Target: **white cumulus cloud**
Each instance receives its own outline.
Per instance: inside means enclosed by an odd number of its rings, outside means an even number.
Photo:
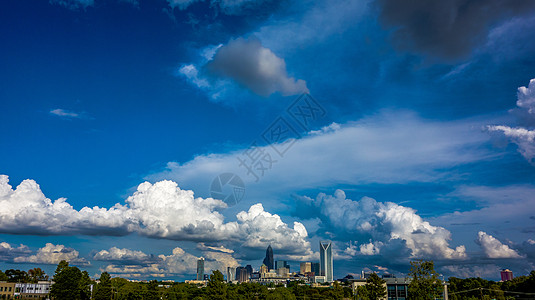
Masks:
[[[534,114],[535,114],[535,79],[531,79],[529,84],[527,88],[523,86],[518,88],[518,95],[517,93],[518,98],[517,102],[517,106],[528,110],[529,113]]]
[[[491,132],[500,132],[518,146],[518,151],[527,161],[533,165],[535,165],[535,130],[533,126],[535,125],[535,79],[531,79],[529,84],[527,87],[523,86],[518,88],[517,97],[517,108],[510,111],[518,117],[520,123],[528,126],[518,126],[514,127],[503,125],[490,125],[486,128]]]
[[[518,146],[518,150],[524,158],[528,160],[530,163],[535,164],[535,141],[534,143],[535,135],[535,130],[529,130],[525,128],[520,127],[516,128],[500,125],[495,126],[487,126],[488,130],[492,132],[498,131],[503,133],[507,137]]]
[[[60,261],[65,260],[72,264],[79,265],[89,265],[89,262],[83,258],[79,258],[79,252],[71,248],[66,247],[63,245],[55,245],[51,243],[46,243],[45,247],[39,249],[35,255],[25,256],[19,256],[14,259],[15,262],[35,263],[46,264],[58,264]]]
[[[479,230],[478,234],[478,238],[477,242],[479,243],[486,255],[490,258],[523,258],[516,250],[510,248],[509,246],[502,243],[491,235]]]
[[[157,258],[152,255],[146,254],[142,251],[132,250],[124,248],[123,249],[115,247],[112,247],[108,250],[102,250],[93,255],[93,259],[100,261],[110,261],[133,262],[137,262],[141,263],[146,262],[157,260]]]
[[[0,245],[0,260],[5,261],[11,261],[16,257],[23,255],[25,255],[31,252],[29,248],[25,245],[21,244],[18,246],[13,246],[10,244],[6,242],[1,242]]]
[[[296,197],[297,205],[295,215],[306,218],[311,215],[319,215],[326,228],[332,228],[341,236],[345,235],[359,238],[371,238],[375,242],[361,244],[358,253],[365,255],[374,255],[379,254],[382,247],[388,247],[389,242],[401,240],[410,251],[412,257],[434,257],[448,259],[461,259],[466,258],[465,247],[461,245],[453,249],[449,247],[450,232],[444,228],[432,225],[428,222],[423,220],[413,209],[390,202],[380,203],[369,197],[364,197],[358,201],[347,199],[345,193],[341,190],[337,190],[333,196],[321,193],[314,199],[307,197]],[[357,253],[356,246],[350,246],[346,253]]]
[[[9,233],[44,234],[59,234],[124,235],[134,232],[150,237],[178,240],[203,241],[231,241],[235,244],[250,248],[264,248],[271,243],[275,249],[290,254],[310,252],[306,229],[301,223],[295,223],[292,229],[277,215],[266,212],[261,204],[254,204],[249,210],[238,213],[237,221],[225,222],[223,216],[217,210],[227,207],[224,202],[210,198],[194,197],[193,191],[180,189],[175,182],[166,180],[152,184],[148,182],[140,184],[134,194],[126,199],[125,204],[117,204],[109,209],[97,207],[76,210],[63,198],[53,201],[45,197],[37,183],[32,180],[24,180],[14,191],[9,184],[7,176],[0,174],[0,232]],[[120,249],[113,249],[107,253],[101,252],[101,258],[119,255]]]
[[[243,211],[236,215],[240,224],[241,234],[247,237],[241,246],[257,249],[265,248],[267,240],[274,250],[279,250],[279,253],[289,255],[312,255],[311,246],[307,239],[308,234],[304,225],[298,222],[294,222],[294,228],[290,228],[281,220],[280,216],[266,212],[261,204],[256,204],[251,206],[248,212]]]
[[[127,259],[122,261],[118,260],[113,263],[99,269],[115,275],[127,277],[140,277],[149,275],[155,277],[161,277],[175,275],[194,274],[196,271],[196,264],[199,257],[186,252],[181,247],[175,247],[170,255],[161,254],[157,256],[157,260],[147,264],[143,257],[149,256],[141,251],[137,251],[126,249],[120,249],[124,252],[136,253],[136,256],[143,258],[139,261],[132,260],[128,257],[122,256]],[[240,264],[231,254],[227,253],[208,251],[204,251],[202,255],[205,259],[205,273],[209,273],[212,270],[219,270],[226,273],[226,267],[235,267]]]

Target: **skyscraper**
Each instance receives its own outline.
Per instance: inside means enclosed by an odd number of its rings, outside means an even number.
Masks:
[[[290,267],[287,262],[288,261],[276,261],[275,264],[275,269],[278,270],[280,268],[286,268],[290,269]]]
[[[300,274],[306,275],[304,274],[311,272],[312,272],[311,265],[311,263],[309,262],[304,262],[300,263]]]
[[[253,269],[251,265],[246,265],[246,267],[245,267],[247,271],[247,276],[248,278],[251,277],[252,272],[253,274]]]
[[[333,266],[332,247],[332,243],[328,241],[320,241],[320,274],[321,276],[325,276],[325,280],[328,282],[332,282],[333,280]]]
[[[233,267],[227,267],[227,282],[231,282],[235,280],[236,280],[236,269]]]
[[[501,276],[501,280],[504,281],[512,280],[513,278],[513,272],[508,269],[504,269],[500,272]]]
[[[266,251],[266,256],[263,261],[263,265],[264,263],[268,268],[270,270],[274,269],[274,265],[273,252],[271,245],[269,245]]]
[[[197,262],[197,276],[196,280],[202,281],[203,279],[204,281],[204,258],[202,257],[200,257]]]
[[[315,276],[320,276],[320,264],[318,263],[311,263],[311,272],[313,272]]]
[[[244,267],[237,267],[236,270],[236,278],[240,283],[242,282],[246,282],[249,280],[248,275],[247,269]]]

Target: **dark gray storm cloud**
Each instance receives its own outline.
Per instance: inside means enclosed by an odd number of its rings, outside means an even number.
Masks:
[[[380,20],[385,27],[394,29],[392,38],[395,45],[401,49],[444,59],[453,60],[468,56],[472,50],[486,40],[489,30],[500,23],[510,19],[528,14],[535,11],[535,1],[515,0],[450,0],[446,1],[428,0],[412,0],[408,1],[388,0],[376,0],[380,10]]]

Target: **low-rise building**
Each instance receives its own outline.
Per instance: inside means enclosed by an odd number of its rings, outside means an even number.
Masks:
[[[3,299],[13,299],[14,297],[15,287],[15,283],[0,281],[0,298]]]
[[[40,281],[37,283],[15,283],[15,292],[14,296],[18,299],[32,299],[36,300],[49,299],[50,290],[53,283],[52,281]]]

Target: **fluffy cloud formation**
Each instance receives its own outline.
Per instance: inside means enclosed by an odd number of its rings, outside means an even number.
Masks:
[[[485,41],[490,30],[493,26],[514,16],[523,16],[535,10],[535,3],[528,1],[511,1],[491,0],[482,2],[466,0],[444,1],[432,1],[420,0],[407,3],[394,0],[379,0],[377,2],[381,10],[380,19],[386,26],[396,28],[393,35],[394,42],[404,49],[410,50],[448,59],[463,57],[469,55],[473,49]]]
[[[370,241],[369,243],[364,243],[359,246],[357,242],[350,242],[348,247],[342,252],[350,257],[347,258],[358,255],[367,255],[369,256],[374,255],[378,255],[380,254],[380,250],[384,245],[384,243],[380,241],[376,241],[374,242]]]
[[[21,244],[17,247],[13,247],[13,246],[6,242],[1,242],[0,245],[0,260],[5,261],[11,261],[16,257],[21,255],[25,255],[31,252],[27,246],[22,244]]]
[[[32,180],[24,180],[14,191],[8,183],[8,176],[0,174],[0,216],[2,220],[0,224],[0,231],[6,233],[59,234],[75,234],[79,233],[92,234],[125,234],[133,226],[132,222],[125,221],[125,207],[117,205],[109,210],[97,207],[91,208],[85,207],[79,211],[75,210],[71,205],[67,203],[65,198],[60,198],[53,202],[43,194],[38,184]]]
[[[512,249],[508,246],[502,243],[498,240],[492,236],[482,231],[478,231],[478,239],[477,241],[481,246],[487,257],[492,258],[522,258],[522,256],[518,254],[518,252]]]
[[[207,48],[214,50],[208,57],[204,51],[205,66],[199,67],[192,64],[187,64],[180,67],[178,73],[185,77],[193,84],[201,89],[212,91],[212,98],[217,98],[224,90],[229,79],[247,88],[257,94],[266,97],[274,93],[278,92],[285,96],[300,94],[308,91],[305,80],[297,80],[288,76],[285,61],[267,48],[263,47],[259,40],[254,38],[247,39],[239,38],[228,41],[227,45]],[[199,69],[205,69],[208,73],[203,75]]]
[[[159,259],[153,255],[146,254],[141,251],[131,250],[126,248],[122,249],[116,247],[112,247],[108,250],[102,250],[93,255],[93,259],[99,261],[119,261],[124,263],[127,262],[132,262],[141,263],[152,262]]]
[[[32,180],[25,180],[14,191],[8,183],[8,177],[0,174],[0,231],[8,233],[59,234],[125,235],[134,232],[151,237],[178,240],[203,241],[231,241],[245,247],[262,249],[271,243],[273,247],[289,254],[304,253],[310,252],[310,245],[307,240],[307,231],[301,223],[294,223],[293,230],[277,216],[266,212],[261,204],[252,205],[248,212],[240,212],[237,217],[237,222],[224,222],[224,218],[217,210],[227,207],[224,202],[210,198],[195,198],[193,191],[180,189],[176,183],[171,181],[162,181],[152,184],[146,182],[139,185],[137,191],[131,196],[127,198],[124,205],[118,204],[109,209],[96,207],[90,208],[85,207],[77,211],[62,198],[53,202],[44,196],[36,182]],[[110,258],[122,255],[139,255],[134,253],[120,253],[121,249],[112,249],[109,251],[100,253],[100,258]]]
[[[526,109],[531,114],[535,114],[535,79],[531,79],[529,84],[527,88],[523,86],[518,88],[518,95],[517,93],[518,98],[517,103],[516,103],[518,107]]]
[[[125,253],[137,253],[134,255],[143,259],[137,262],[129,257],[125,260],[116,260],[114,264],[107,265],[99,270],[105,271],[115,275],[132,278],[145,276],[160,277],[175,275],[194,274],[196,271],[196,262],[200,258],[184,251],[183,248],[175,247],[170,255],[159,254],[156,261],[148,263],[143,258],[149,256],[141,251],[135,251],[127,249],[120,249]],[[205,259],[205,272],[207,273],[211,270],[219,270],[226,273],[226,267],[235,267],[239,265],[238,261],[230,254],[219,252],[204,251],[203,255]]]
[[[419,217],[413,209],[401,206],[391,202],[381,203],[371,198],[365,197],[358,201],[347,199],[345,193],[341,190],[337,190],[333,196],[321,193],[314,199],[305,196],[296,198],[297,204],[295,215],[302,218],[313,215],[319,215],[323,223],[328,229],[332,229],[340,236],[344,233],[354,238],[371,239],[376,241],[360,245],[360,254],[367,255],[375,255],[380,253],[382,247],[388,247],[390,242],[396,240],[401,240],[410,251],[412,257],[432,257],[448,259],[461,259],[466,258],[465,246],[459,246],[453,249],[448,246],[451,235],[449,231],[441,227],[433,226]],[[345,253],[357,253],[356,246],[350,247]]]
[[[230,78],[260,95],[266,97],[276,92],[280,92],[284,96],[300,94],[304,92],[308,92],[305,81],[288,77],[285,61],[273,53],[270,49],[263,47],[259,40],[252,38],[248,40],[242,38],[238,38],[221,47],[216,53],[213,59],[207,66],[210,71],[220,76]]]
[[[306,240],[308,234],[304,225],[298,222],[294,222],[293,229],[289,228],[281,219],[278,215],[271,214],[265,211],[261,203],[251,206],[248,212],[242,211],[237,216],[243,234],[248,237],[241,246],[256,249],[261,249],[266,247],[267,240],[274,250],[279,250],[278,253],[285,255],[293,255],[304,256],[313,255],[310,243]]]
[[[535,219],[535,196],[535,185],[481,186],[470,185],[468,186],[460,186],[454,191],[444,196],[442,201],[452,203],[459,203],[472,208],[448,213],[435,217],[429,219],[430,223],[449,228],[455,235],[456,240],[463,240],[467,243],[474,240],[474,235],[484,227],[487,232],[495,232],[501,236],[507,236],[513,239],[518,233],[518,228],[522,228],[522,233],[528,237],[531,236],[534,229],[533,222],[530,218]],[[528,253],[525,249],[521,249],[521,253]],[[477,260],[478,263],[486,263],[485,261]],[[515,249],[520,249],[517,245]]]
[[[524,158],[533,165],[535,165],[535,131],[533,128],[519,127],[513,127],[502,125],[493,126],[487,126],[487,128],[490,132],[500,132],[518,146],[518,150]],[[517,98],[518,98],[516,103],[518,108],[511,111],[518,116],[520,122],[532,127],[535,121],[535,79],[531,79],[527,88],[523,86],[518,88]]]
[[[66,247],[63,245],[55,245],[51,243],[46,243],[45,247],[39,249],[35,255],[27,256],[19,256],[14,259],[15,262],[24,263],[30,263],[53,264],[58,264],[60,261],[65,260],[72,264],[77,265],[87,265],[90,263],[83,258],[79,258],[79,252],[71,248]]]
[[[507,137],[514,143],[518,146],[518,150],[521,155],[532,164],[535,164],[535,130],[529,130],[521,127],[517,128],[513,128],[508,126],[502,126],[500,125],[496,126],[488,126],[488,131],[501,132]]]
[[[180,189],[176,183],[171,181],[161,181],[154,184],[146,182],[139,185],[137,191],[126,199],[125,218],[135,220],[138,225],[134,230],[145,235],[172,239],[203,240],[217,240],[222,236],[230,237],[233,231],[237,231],[237,224],[233,223],[224,224],[222,215],[215,210],[227,207],[224,202],[210,198],[194,198],[193,191]]]

